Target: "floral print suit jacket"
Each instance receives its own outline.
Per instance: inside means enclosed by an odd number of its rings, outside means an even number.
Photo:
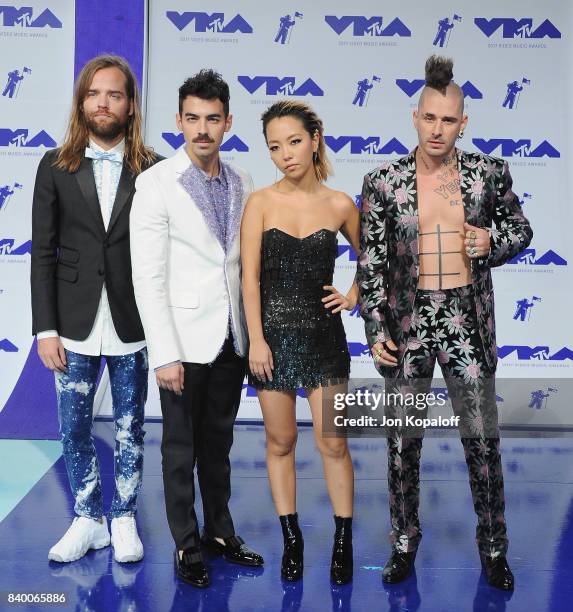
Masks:
[[[408,156],[386,163],[367,174],[364,179],[362,196],[361,233],[361,253],[358,265],[358,281],[360,292],[361,312],[365,322],[366,336],[369,346],[391,338],[398,347],[400,363],[406,349],[419,273],[418,240],[418,211],[415,150]],[[518,254],[529,245],[533,234],[530,224],[522,213],[518,198],[512,190],[512,181],[506,161],[484,155],[457,150],[457,159],[465,219],[469,224],[490,230],[490,253],[487,257],[470,260],[477,320],[488,366],[494,373],[497,363],[493,290],[490,268],[501,265]],[[380,366],[379,370],[383,376],[392,377],[397,369]]]

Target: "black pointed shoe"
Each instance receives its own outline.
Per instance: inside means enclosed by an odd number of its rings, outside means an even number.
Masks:
[[[200,548],[196,546],[184,550],[180,556],[179,551],[175,549],[174,556],[175,569],[178,577],[185,582],[199,588],[209,587],[210,581],[208,573],[202,559]]]
[[[352,534],[352,517],[345,518],[334,515],[336,531],[335,531],[330,572],[331,580],[334,584],[341,585],[348,583],[352,580],[353,572],[353,557]]]
[[[264,560],[262,556],[248,548],[241,537],[234,535],[224,539],[225,544],[223,545],[214,538],[210,537],[204,532],[201,538],[201,545],[212,553],[223,556],[223,558],[229,562],[246,566],[259,567],[264,564]]]
[[[284,548],[281,565],[281,574],[282,578],[288,581],[294,581],[298,580],[302,577],[304,564],[303,559],[304,543],[301,531],[298,524],[298,516],[296,512],[293,514],[283,515],[279,516],[284,540]]]
[[[390,557],[387,561],[383,570],[383,582],[390,584],[401,582],[410,576],[414,568],[414,564],[417,551],[401,553],[393,549]]]
[[[514,588],[514,577],[509,566],[505,555],[501,554],[495,556],[491,556],[480,553],[481,564],[488,583],[492,586],[507,591],[512,591]]]

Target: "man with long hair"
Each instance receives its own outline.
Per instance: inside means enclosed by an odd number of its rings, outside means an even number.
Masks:
[[[45,366],[54,372],[64,459],[75,503],[75,518],[66,533],[49,551],[49,560],[67,562],[81,558],[87,551],[109,545],[110,537],[103,507],[100,473],[92,435],[93,405],[102,356],[106,359],[111,385],[116,436],[114,459],[115,489],[110,511],[111,537],[115,559],[120,562],[137,561],[144,556],[135,521],[136,502],[142,479],[144,406],[147,394],[148,361],[143,329],[136,306],[131,276],[129,233],[129,217],[136,176],[159,159],[142,141],[142,120],[136,78],[125,60],[116,56],[98,56],[86,64],[77,79],[68,130],[62,147],[46,153],[38,167],[33,199],[31,276],[33,331],[38,340],[38,353]]]
[[[407,156],[380,166],[365,176],[362,197],[362,249],[359,268],[359,285],[367,339],[377,367],[390,387],[429,393],[436,360],[442,370],[459,424],[477,520],[476,540],[484,572],[490,585],[512,591],[515,581],[506,559],[508,540],[506,532],[504,492],[494,378],[497,360],[491,268],[504,264],[528,246],[533,233],[514,192],[507,162],[477,153],[469,153],[456,148],[456,140],[462,137],[468,118],[464,111],[464,94],[453,80],[453,61],[433,55],[426,63],[426,83],[413,116],[419,146]],[[411,573],[422,534],[418,515],[420,459],[424,428],[398,427],[388,431],[388,477],[392,552],[382,574],[386,583],[400,582]],[[401,407],[390,406],[390,417],[401,415]],[[414,416],[424,418],[427,404]]]
[[[248,548],[236,534],[228,505],[231,492],[229,454],[233,440],[233,428],[240,401],[244,375],[247,338],[241,297],[239,228],[245,202],[252,189],[252,178],[243,170],[222,161],[218,154],[225,134],[231,128],[232,117],[229,113],[229,87],[219,74],[211,70],[203,70],[183,83],[179,90],[179,111],[176,117],[177,126],[183,132],[185,143],[174,155],[145,172],[138,178],[130,221],[135,294],[148,341],[150,362],[156,373],[163,417],[162,462],[167,517],[176,548],[174,558],[177,576],[196,587],[208,587],[209,577],[201,555],[201,544],[235,564],[262,566],[263,558]],[[195,509],[194,474],[195,464],[203,503],[205,532],[200,539]]]

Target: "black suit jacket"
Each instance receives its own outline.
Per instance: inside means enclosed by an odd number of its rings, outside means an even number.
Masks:
[[[85,340],[92,329],[105,281],[113,324],[122,342],[136,342],[144,339],[144,332],[136,305],[132,281],[129,239],[129,218],[136,178],[124,163],[107,231],[104,226],[98,198],[91,159],[84,158],[77,172],[71,173],[54,167],[58,149],[46,153],[38,167],[33,198],[32,225],[31,284],[33,326],[32,333],[55,329],[62,336],[75,340]],[[163,158],[156,156],[155,162]]]

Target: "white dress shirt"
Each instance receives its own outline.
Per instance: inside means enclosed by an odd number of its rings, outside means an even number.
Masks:
[[[81,341],[61,337],[64,348],[76,353],[92,356],[106,355],[113,356],[124,355],[139,351],[146,346],[146,341],[127,343],[121,341],[114,327],[106,290],[104,283],[98,308],[92,329],[88,337]],[[121,167],[108,160],[93,160],[97,192],[105,228],[107,230],[117,190]],[[38,340],[59,335],[57,330],[47,330],[37,334]],[[125,141],[123,140],[107,152],[112,153],[116,152],[123,153],[125,148]],[[90,139],[89,146],[96,151],[105,151]],[[96,168],[96,164],[101,164],[100,168]]]

